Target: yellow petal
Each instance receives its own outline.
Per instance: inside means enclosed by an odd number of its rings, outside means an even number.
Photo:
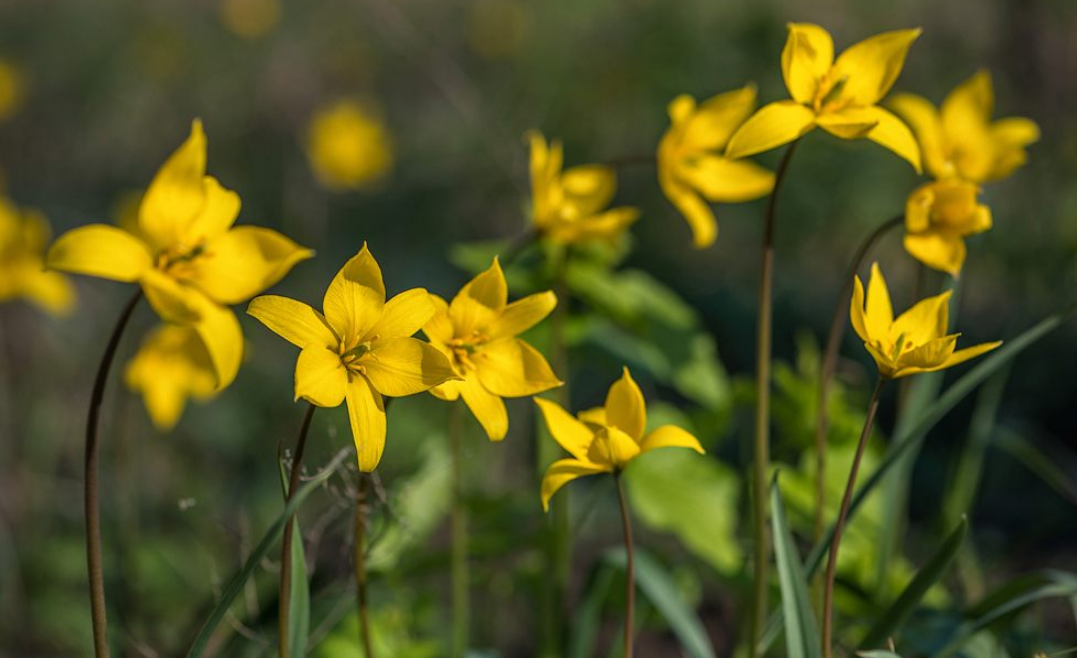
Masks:
[[[75,291],[68,278],[56,272],[42,270],[43,265],[38,261],[37,266],[22,273],[19,278],[22,295],[29,301],[45,311],[58,316],[68,315],[73,309],[75,305]]]
[[[105,225],[90,225],[74,229],[60,236],[49,249],[46,259],[46,266],[52,269],[104,278],[124,282],[132,282],[140,278],[146,270],[152,267],[152,257],[145,244],[130,234],[117,228]]]
[[[834,53],[832,38],[826,30],[816,25],[804,23],[789,23],[787,40],[782,52],[781,61],[783,77],[792,98],[800,104],[809,104],[813,101],[819,81],[830,69],[833,63]]]
[[[711,202],[728,202],[732,203],[750,201],[770,194],[774,184],[774,173],[748,160],[733,160],[716,156],[701,156],[683,162],[677,170],[677,175]]]
[[[889,379],[905,375],[899,373],[893,358],[888,354],[884,353],[877,341],[864,342],[865,347],[876,363],[880,375]]]
[[[580,477],[606,472],[610,470],[588,462],[575,459],[565,459],[557,461],[550,465],[545,474],[541,486],[541,498],[544,511],[549,511],[549,502],[553,495],[567,483]]]
[[[942,123],[953,152],[954,163],[960,175],[969,181],[980,182],[986,180],[991,173],[995,159],[995,150],[990,135],[989,125],[994,103],[994,95],[990,74],[985,71],[980,71],[953,89],[943,102],[940,111]]]
[[[620,470],[627,466],[630,461],[640,454],[641,450],[637,440],[630,436],[625,432],[615,427],[603,427],[596,433],[595,438],[588,449],[587,460],[598,465],[607,465],[616,470]]]
[[[868,38],[846,49],[837,59],[834,64],[835,73],[846,80],[839,96],[861,105],[873,105],[883,98],[893,85],[902,70],[907,53],[912,43],[921,33],[921,29],[907,29],[882,33]]]
[[[919,174],[921,170],[920,148],[909,127],[893,114],[877,106],[857,108],[848,108],[839,112],[831,112],[821,115],[818,120],[819,125],[832,134],[845,139],[856,139],[864,137],[885,147],[909,162]]]
[[[204,177],[206,162],[206,140],[201,121],[196,119],[192,124],[190,135],[185,141],[165,162],[147,189],[141,204],[139,214],[139,230],[150,239],[159,250],[182,243],[192,225],[201,212],[206,202]]]
[[[215,377],[206,349],[192,328],[177,325],[165,324],[150,332],[135,355],[127,364],[124,375],[126,385],[132,390],[142,395],[146,408],[155,427],[162,431],[170,430],[178,421],[189,397],[204,399],[211,395],[214,387]]]
[[[260,321],[273,332],[300,348],[317,347],[337,348],[339,342],[323,316],[307,304],[289,298],[272,295],[263,295],[252,300],[246,312]]]
[[[578,412],[577,416],[579,420],[589,426],[594,432],[601,427],[609,424],[607,418],[605,407],[594,407],[589,409]]]
[[[200,310],[201,319],[193,326],[207,348],[217,379],[215,390],[221,391],[233,382],[241,365],[244,347],[244,340],[238,320],[231,309],[220,307],[206,299]]]
[[[379,393],[392,397],[401,397],[425,391],[455,376],[450,364],[442,353],[429,344],[414,338],[399,337],[376,341],[371,350],[361,358],[360,362],[370,383]]]
[[[995,145],[995,159],[986,180],[991,181],[997,180],[1007,177],[1018,167],[1024,164],[1027,160],[1027,153],[1024,147],[1039,140],[1040,134],[1038,124],[1028,119],[1014,117],[1000,120],[991,125],[989,131],[990,138]]]
[[[553,372],[544,356],[524,341],[514,338],[504,338],[486,344],[472,356],[478,379],[487,390],[496,395],[504,397],[522,397],[536,394],[561,385],[562,383]]]
[[[509,422],[506,408],[501,398],[485,389],[476,377],[467,377],[466,379],[455,383],[459,388],[460,395],[466,404],[492,441],[500,441],[506,437]]]
[[[449,314],[449,306],[444,299],[436,295],[428,294],[429,300],[435,308],[434,312],[422,329],[429,340],[436,343],[445,344],[452,340],[454,336],[454,329]]]
[[[296,400],[304,399],[319,407],[337,407],[343,402],[348,382],[348,373],[343,364],[339,355],[335,351],[323,346],[313,345],[302,350],[297,361],[294,380]]]
[[[490,268],[476,276],[459,291],[450,305],[450,315],[458,337],[471,337],[474,333],[486,329],[503,311],[507,303],[507,285],[498,259],[495,257]]]
[[[683,429],[672,425],[666,425],[657,428],[643,437],[640,443],[641,451],[646,452],[659,448],[670,447],[682,447],[694,450],[700,454],[705,454],[705,451],[696,437]]]
[[[904,246],[907,252],[917,260],[930,268],[948,273],[956,277],[961,271],[966,255],[966,247],[963,239],[959,236],[936,231],[928,231],[923,233],[907,234],[904,238]]]
[[[947,368],[954,366],[983,354],[989,351],[993,350],[1002,345],[1002,341],[995,341],[993,342],[983,343],[972,347],[956,350],[946,361],[942,367]]]
[[[386,416],[383,398],[377,391],[372,388],[366,378],[360,375],[351,374],[346,389],[346,398],[352,432],[357,451],[358,465],[361,472],[373,472],[378,465],[384,452],[386,433]]]
[[[734,160],[772,149],[795,140],[807,133],[815,124],[815,113],[809,108],[790,100],[771,103],[764,106],[754,114],[735,132],[726,148],[725,156]]]
[[[160,270],[151,268],[145,271],[141,279],[142,288],[150,305],[159,316],[166,321],[181,324],[194,324],[202,318],[202,311],[207,305],[213,305],[212,301],[196,288],[184,284]]]
[[[561,186],[564,196],[564,202],[569,213],[574,217],[585,217],[596,213],[606,207],[613,198],[616,191],[616,175],[611,167],[600,165],[581,165],[565,170],[561,178]]]
[[[632,207],[620,207],[576,221],[561,222],[556,224],[552,224],[546,229],[545,236],[556,243],[569,244],[578,242],[602,240],[612,241],[618,238],[625,229],[639,218],[639,210]]]
[[[720,150],[725,147],[733,133],[750,115],[755,107],[756,87],[750,84],[738,89],[717,95],[705,101],[697,107],[685,125],[682,140],[683,147],[692,151],[713,150]]]
[[[619,428],[637,442],[642,438],[646,422],[646,403],[639,387],[631,375],[627,367],[623,367],[622,377],[613,384],[608,391],[605,403],[606,418],[609,425]]]
[[[850,319],[855,331],[861,339],[866,342],[870,342],[873,338],[869,335],[865,315],[865,298],[864,287],[858,275],[854,279],[854,289],[850,306]]]
[[[547,427],[551,435],[558,444],[577,459],[585,459],[589,447],[594,437],[594,432],[585,424],[575,418],[557,403],[546,399],[536,397],[534,400],[542,413]]]
[[[492,339],[513,337],[529,329],[548,316],[556,306],[557,302],[556,295],[551,291],[530,295],[507,305],[502,312],[491,324],[488,328],[488,336]]]
[[[877,263],[873,263],[871,270],[871,275],[868,286],[865,313],[865,321],[868,335],[876,339],[887,336],[893,321],[893,314],[891,302],[886,282]]]
[[[324,295],[323,308],[326,319],[342,341],[349,345],[363,335],[380,319],[385,301],[385,288],[380,268],[365,243],[359,253],[348,261],[335,276]]]
[[[914,368],[921,372],[927,372],[940,369],[953,352],[958,336],[954,334],[933,339],[899,355],[897,360],[899,367],[898,377],[911,373],[902,372],[909,368]]]
[[[202,253],[190,262],[191,270],[190,280],[218,303],[229,305],[240,303],[275,284],[288,273],[295,264],[313,256],[313,251],[301,247],[291,240],[273,230],[250,226],[240,226],[209,240]]]
[[[896,319],[890,332],[890,338],[895,342],[900,336],[907,343],[915,345],[921,345],[945,336],[948,330],[948,307],[951,296],[951,291],[947,291],[942,294],[930,297],[920,301],[903,313]]]
[[[210,176],[204,176],[203,181],[204,202],[200,210],[186,230],[184,237],[189,244],[198,244],[205,240],[214,238],[227,232],[233,225],[239,214],[241,206],[241,201],[237,193],[225,188],[214,178]]]
[[[903,93],[892,96],[887,104],[912,130],[920,146],[922,162],[928,173],[937,178],[947,177],[953,175],[952,166],[947,157],[945,139],[939,112],[931,102],[914,94]]]
[[[429,390],[430,393],[439,399],[445,401],[455,401],[459,399],[460,395],[459,381],[448,381]]]
[[[362,341],[374,339],[382,340],[412,336],[430,320],[436,309],[426,289],[417,288],[402,292],[391,299],[385,304],[380,319],[359,339]]]
[[[666,197],[677,209],[687,221],[692,232],[694,245],[698,250],[707,247],[715,242],[718,231],[718,226],[714,215],[707,203],[693,190],[675,178],[672,173],[664,174],[660,163],[659,168],[659,183]]]

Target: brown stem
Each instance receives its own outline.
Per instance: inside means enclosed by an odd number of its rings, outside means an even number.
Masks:
[[[616,484],[624,535],[624,542],[626,553],[626,598],[624,640],[624,658],[633,658],[633,637],[635,598],[634,562],[632,529],[630,517],[627,506],[622,479],[619,473],[614,475]]]
[[[368,474],[360,472],[359,476],[358,491],[355,512],[355,543],[354,554],[360,638],[364,649],[366,658],[374,658],[369,621],[367,593],[366,551],[366,532],[367,518],[366,493]]]
[[[870,400],[864,426],[860,436],[839,512],[830,546],[825,577],[822,646],[824,658],[831,658],[832,650],[832,608],[836,566],[839,548],[862,457],[873,426],[882,391],[886,380],[880,374]]]
[[[813,537],[817,542],[824,531],[826,488],[826,458],[828,423],[828,410],[827,406],[830,384],[836,369],[837,359],[848,317],[849,299],[852,291],[854,278],[876,242],[887,233],[904,222],[904,214],[891,218],[876,228],[858,247],[845,275],[832,318],[823,359],[821,363],[817,392],[815,440],[816,473],[815,512]]]
[[[283,531],[280,581],[279,592],[279,652],[281,658],[289,658],[290,653],[289,638],[291,605],[292,573],[292,548],[295,520],[295,515],[291,515],[288,520]],[[301,426],[291,467],[288,487],[285,493],[285,505],[290,501],[299,483],[306,440],[316,405],[309,404]]]
[[[106,382],[122,335],[142,295],[140,288],[132,297],[123,310],[108,342],[97,372],[92,389],[86,427],[84,469],[84,494],[87,558],[90,594],[92,624],[95,654],[97,658],[108,658],[110,654],[108,645],[106,605],[100,524],[100,509],[98,467],[99,459],[98,442],[100,410],[103,400]]]

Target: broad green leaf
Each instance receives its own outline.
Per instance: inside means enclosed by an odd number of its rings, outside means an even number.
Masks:
[[[781,593],[781,607],[784,612],[787,654],[787,658],[819,658],[821,654],[820,638],[809,595],[809,588],[793,537],[789,529],[776,475],[770,487],[772,529],[774,540],[774,549]]]

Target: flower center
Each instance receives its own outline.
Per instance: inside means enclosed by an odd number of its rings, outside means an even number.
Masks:
[[[850,101],[841,97],[848,80],[848,76],[837,77],[832,69],[819,81],[812,106],[816,113],[835,112],[840,110],[847,106]]]
[[[362,373],[366,371],[362,363],[364,357],[373,358],[372,352],[380,336],[375,335],[366,341],[360,342],[348,348],[342,343],[339,351],[342,364],[349,371]]]
[[[489,340],[489,337],[477,330],[469,337],[452,339],[448,344],[452,352],[454,364],[460,366],[464,371],[472,370],[474,366],[473,358]]]

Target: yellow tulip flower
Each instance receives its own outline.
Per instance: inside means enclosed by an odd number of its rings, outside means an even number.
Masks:
[[[631,207],[622,207],[606,210],[616,191],[616,174],[611,167],[593,164],[576,166],[563,171],[563,148],[558,140],[549,145],[539,132],[530,132],[531,153],[530,163],[533,204],[533,226],[539,234],[555,242],[565,244],[587,241],[615,239],[640,216],[638,210]]]
[[[905,216],[906,230],[904,245],[909,254],[929,267],[958,276],[963,266],[966,254],[964,237],[989,230],[992,225],[991,210],[985,205],[978,203],[977,198],[980,191],[976,184],[958,180],[944,180],[925,184],[918,188],[908,197]]]
[[[301,302],[280,296],[260,296],[251,301],[247,312],[276,333],[301,349],[295,372],[295,399],[304,399],[319,407],[336,407],[346,400],[361,472],[371,472],[376,468],[385,449],[386,417],[383,396],[398,397],[420,393],[455,377],[451,365],[442,353],[430,345],[412,337],[434,314],[435,307],[426,290],[417,288],[402,292],[386,302],[386,293],[380,267],[365,244],[360,252],[346,263],[331,282],[323,298],[324,314]]]
[[[163,323],[147,336],[136,355],[126,364],[125,382],[132,391],[142,394],[145,406],[155,427],[164,432],[173,428],[182,414],[188,398],[206,401],[216,393],[216,376],[208,352],[197,332],[191,327]]]
[[[938,179],[958,178],[975,183],[989,182],[1005,178],[1028,160],[1025,147],[1039,140],[1040,132],[1036,123],[1027,118],[1011,117],[992,122],[994,95],[990,73],[982,69],[953,90],[938,109],[928,100],[913,94],[895,94],[889,102],[890,107],[909,124],[918,139],[928,173]]]
[[[660,141],[657,154],[657,164],[659,183],[665,195],[687,220],[692,230],[695,246],[703,249],[714,242],[718,228],[714,215],[706,202],[743,202],[766,196],[774,187],[774,173],[750,161],[732,159],[722,154],[730,138],[755,108],[756,88],[749,84],[741,89],[714,96],[697,107],[695,98],[682,94],[671,102],[668,108],[671,126]]]
[[[826,30],[816,25],[804,23],[791,23],[782,56],[782,73],[792,99],[769,103],[749,118],[731,138],[726,150],[727,157],[740,158],[766,151],[796,140],[817,126],[842,139],[868,138],[906,159],[919,173],[921,167],[919,147],[910,129],[895,115],[878,106],[901,72],[908,49],[922,31],[918,29],[897,30],[876,35],[849,47],[835,59],[832,38]]]
[[[205,175],[206,138],[200,121],[194,120],[189,138],[169,157],[148,188],[139,206],[137,234],[103,224],[86,225],[63,234],[51,247],[46,260],[49,268],[125,282],[139,282],[151,306],[165,321],[193,326],[207,347],[217,378],[217,389],[222,389],[232,382],[240,366],[243,347],[242,333],[235,315],[226,305],[241,303],[279,281],[298,262],[311,257],[313,253],[273,230],[250,226],[232,227],[241,209],[238,194],[222,187],[215,178]]]
[[[66,276],[45,270],[44,251],[50,239],[50,229],[44,216],[34,211],[21,211],[10,202],[0,197],[0,302],[17,299],[23,299],[55,315],[64,315],[70,312],[75,302],[75,292]]]
[[[432,345],[447,357],[459,379],[436,386],[430,392],[440,399],[452,401],[462,398],[491,440],[498,441],[505,437],[508,429],[508,415],[502,398],[530,396],[562,385],[541,353],[517,336],[545,318],[557,304],[556,296],[550,291],[531,295],[509,304],[507,284],[497,258],[489,268],[462,287],[450,304],[440,297],[430,295],[436,310],[422,330]]]
[[[546,471],[541,487],[542,506],[548,511],[550,498],[565,484],[580,477],[602,473],[619,474],[633,459],[654,449],[669,447],[690,448],[701,454],[705,452],[698,440],[684,429],[671,425],[661,426],[646,434],[646,403],[638,386],[625,366],[621,378],[610,387],[603,407],[582,412],[575,418],[557,403],[535,397],[552,437],[573,457],[554,462]]]
[[[393,163],[392,141],[383,121],[369,105],[352,100],[340,100],[318,111],[311,120],[307,142],[308,157],[317,179],[324,186],[332,190],[364,189],[379,181],[392,169]]]
[[[919,373],[938,371],[961,363],[998,347],[1002,341],[985,343],[955,351],[956,341],[960,334],[948,334],[948,306],[951,291],[922,300],[895,319],[887,287],[877,263],[872,266],[866,300],[864,286],[856,276],[850,312],[852,325],[876,363],[882,378],[893,379]]]

